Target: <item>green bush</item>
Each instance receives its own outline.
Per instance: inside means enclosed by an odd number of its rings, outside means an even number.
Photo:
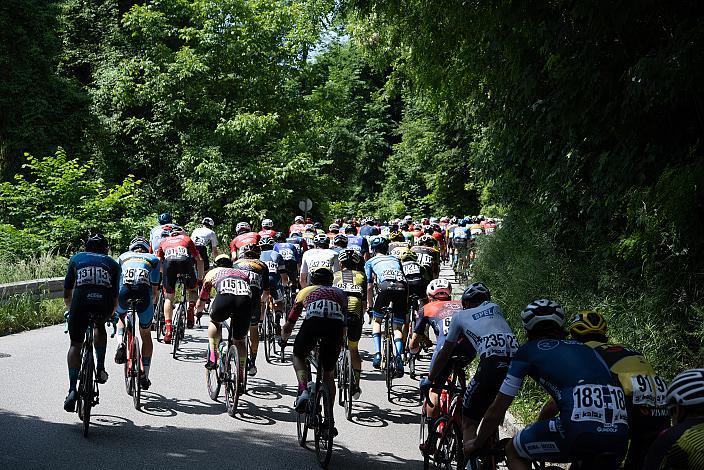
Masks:
[[[45,253],[35,257],[24,259],[10,259],[0,256],[0,284],[18,281],[56,277],[65,275],[68,263],[68,259],[64,257],[56,256],[49,253]]]
[[[0,299],[0,336],[6,335],[59,323],[64,320],[64,315],[65,307],[63,299],[43,300],[38,300],[31,296],[24,295],[15,297],[11,299]]]

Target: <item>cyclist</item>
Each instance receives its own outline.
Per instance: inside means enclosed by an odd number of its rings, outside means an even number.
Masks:
[[[377,236],[381,233],[379,229],[375,224],[374,218],[370,218],[365,221],[363,225],[360,229],[359,234],[360,236],[365,237],[369,239],[369,237]]]
[[[210,323],[208,329],[209,355],[205,367],[211,370],[217,368],[219,344],[221,340],[221,328],[222,322],[229,318],[230,320],[229,326],[240,357],[240,376],[243,375],[246,364],[245,353],[246,349],[245,340],[250,323],[252,307],[252,291],[250,285],[248,272],[238,269],[234,269],[232,261],[228,255],[222,254],[215,259],[215,268],[205,276],[196,307],[199,312],[203,311],[206,302],[210,296],[211,289],[215,289],[216,295],[212,302],[210,312]]]
[[[343,250],[347,248],[349,242],[348,238],[345,234],[339,233],[332,238],[333,245],[331,249],[338,254]]]
[[[498,305],[491,302],[491,296],[487,287],[482,283],[476,282],[467,287],[463,293],[461,301],[462,310],[453,316],[446,334],[444,344],[436,354],[436,358],[429,373],[429,383],[433,383],[438,379],[443,380],[447,376],[445,368],[453,354],[457,353],[456,345],[465,344],[466,357],[471,359],[478,354],[479,360],[476,371],[469,386],[465,391],[462,406],[462,424],[465,441],[474,438],[480,421],[489,406],[495,398],[506,375],[511,358],[517,352],[518,342],[513,332],[507,323]]]
[[[303,288],[309,285],[311,273],[318,268],[325,267],[334,272],[339,271],[339,262],[337,258],[337,253],[329,248],[330,241],[326,234],[315,234],[313,241],[314,248],[307,251],[303,254],[299,279],[300,286]]]
[[[164,310],[165,326],[164,343],[170,344],[172,337],[172,326],[173,308],[175,289],[179,275],[184,276],[184,287],[188,290],[189,303],[187,311],[187,327],[192,329],[194,322],[194,312],[197,282],[204,271],[203,261],[191,238],[186,235],[182,228],[174,226],[170,237],[161,242],[156,254],[162,261],[164,299]],[[197,273],[194,269],[194,260],[197,266]]]
[[[297,280],[300,263],[302,257],[302,253],[299,246],[290,242],[283,232],[279,232],[275,238],[274,250],[280,254],[283,258],[290,284],[291,283],[295,283]]]
[[[294,218],[294,222],[293,223],[289,228],[289,236],[292,236],[293,233],[296,232],[300,234],[304,232],[305,228],[304,219],[303,217],[299,215]]]
[[[314,246],[314,240],[316,233],[316,231],[313,225],[314,224],[306,224],[305,229],[302,235],[302,237],[306,244],[309,248]]]
[[[458,225],[454,227],[450,233],[452,245],[452,262],[453,266],[457,266],[459,259],[463,254],[468,245],[469,232],[466,227],[466,221],[462,218],[458,223]]]
[[[150,244],[152,253],[156,253],[160,242],[165,236],[162,233],[166,227],[164,226],[173,224],[173,219],[171,213],[166,212],[159,215],[157,219],[158,220],[158,224],[150,230]],[[170,227],[167,229],[170,230]]]
[[[348,345],[351,355],[351,363],[355,377],[355,389],[353,395],[356,400],[361,395],[360,378],[362,366],[362,360],[359,353],[358,344],[361,337],[363,322],[363,307],[366,302],[367,288],[367,280],[365,274],[357,269],[361,260],[359,252],[350,248],[346,248],[339,253],[338,257],[341,269],[334,274],[334,285],[344,291],[347,295],[347,337]]]
[[[484,415],[475,439],[464,442],[465,453],[470,453],[484,446],[497,429],[526,376],[532,377],[556,401],[557,409],[543,409],[537,422],[523,429],[506,446],[507,462],[511,470],[531,468],[530,461],[567,462],[580,461],[587,464],[599,454],[609,453],[608,462],[603,461],[601,468],[617,468],[626,450],[628,437],[626,404],[624,392],[613,379],[607,366],[591,348],[579,342],[565,339],[564,325],[565,315],[561,306],[547,299],[541,299],[530,303],[521,314],[528,341],[518,349],[509,366],[509,370],[496,398]]]
[[[335,236],[339,234],[340,232],[340,228],[339,224],[335,223],[331,223],[333,224],[330,224],[328,229],[327,236],[332,240],[334,240]]]
[[[435,223],[431,225],[432,232],[429,234],[436,240],[436,244],[439,248],[440,255],[440,259],[444,262],[446,258],[447,254],[447,246],[445,236],[443,231],[438,223]]]
[[[262,225],[262,230],[258,232],[259,238],[267,236],[273,238],[275,238],[277,234],[277,231],[273,229],[274,225],[273,221],[267,218],[262,220],[261,227]]]
[[[283,315],[284,301],[284,285],[289,285],[289,280],[287,272],[286,264],[282,255],[278,252],[274,250],[275,241],[272,237],[266,236],[260,239],[259,244],[261,251],[260,260],[268,267],[269,273],[269,292],[264,294],[262,300],[262,320],[267,303],[271,296],[274,306],[274,311],[275,319],[274,323],[275,331],[275,336],[280,336],[280,322]]]
[[[231,257],[234,262],[241,254],[240,251],[244,246],[252,244],[258,244],[260,237],[258,233],[252,231],[251,225],[247,222],[242,221],[237,224],[236,229],[236,236],[230,243],[230,247]]]
[[[323,372],[323,379],[330,393],[331,403],[335,402],[335,391],[334,374],[337,360],[341,347],[344,324],[347,313],[347,296],[341,289],[332,286],[334,273],[327,267],[321,267],[312,272],[311,277],[312,284],[299,292],[282,331],[284,342],[288,339],[299,316],[305,310],[306,316],[295,339],[293,349],[293,364],[298,383],[298,396],[294,405],[297,411],[304,410],[310,395],[307,385],[310,380],[307,371],[305,360],[320,339],[318,355]],[[334,436],[337,432],[333,423],[322,423],[331,430]]]
[[[408,294],[407,282],[402,269],[400,261],[395,257],[388,255],[389,242],[386,238],[378,236],[373,238],[370,244],[374,256],[365,263],[365,274],[368,280],[367,295],[368,308],[374,319],[372,336],[374,348],[373,368],[379,369],[381,361],[381,332],[383,317],[382,309],[391,306],[393,315],[394,341],[397,353],[395,368],[395,376],[403,377],[404,372],[402,359],[404,350],[402,327],[406,323]],[[376,297],[373,296],[376,288]]]
[[[665,381],[658,377],[652,367],[642,355],[621,345],[608,343],[606,322],[601,314],[592,310],[583,310],[576,314],[569,328],[571,338],[584,343],[598,353],[610,368],[612,373],[619,381],[626,395],[629,419],[630,445],[623,469],[642,469],[647,450],[661,431],[669,425],[669,416],[664,406],[667,388]]]
[[[203,261],[205,271],[210,268],[210,259],[208,255],[208,246],[210,246],[212,251],[213,259],[218,256],[218,243],[217,236],[213,229],[215,225],[213,219],[209,217],[204,217],[201,222],[202,226],[197,228],[192,232],[191,237]]]
[[[151,327],[160,279],[160,261],[155,255],[149,253],[150,245],[149,241],[142,237],[136,237],[130,242],[129,251],[124,253],[117,259],[121,269],[118,310],[119,320],[117,330],[119,342],[115,356],[115,363],[123,365],[126,361],[126,345],[124,341],[124,317],[129,306],[128,300],[138,301],[135,305],[139,321],[139,331],[142,342],[141,350],[143,371],[140,377],[141,389],[148,390],[151,384],[149,376],[153,347],[151,332]]]
[[[389,254],[393,256],[399,257],[402,252],[409,249],[410,245],[406,242],[404,237],[401,232],[396,231],[390,233],[389,240]]]
[[[70,337],[70,345],[67,356],[69,383],[69,391],[64,403],[64,409],[70,412],[74,411],[77,398],[76,388],[81,364],[81,349],[89,323],[91,314],[99,316],[94,331],[94,341],[96,361],[96,381],[101,384],[107,381],[108,375],[104,367],[107,339],[104,323],[111,318],[117,304],[119,281],[121,271],[119,264],[108,255],[108,242],[102,234],[97,233],[88,237],[85,243],[85,250],[74,255],[70,260],[64,282],[63,298],[68,311],[68,329]]]
[[[354,249],[360,253],[360,263],[366,262],[369,258],[369,246],[368,242],[366,238],[359,235],[357,235],[357,231],[354,225],[350,225],[345,228],[345,233],[348,239],[348,247]],[[360,264],[360,271],[363,271],[363,264]]]
[[[704,466],[704,407],[704,368],[686,370],[675,377],[667,390],[666,403],[672,413],[673,426],[664,432],[656,439],[647,455],[644,470],[702,470]]]
[[[259,259],[261,254],[261,249],[258,244],[253,244],[244,245],[240,250],[240,258],[233,263],[233,268],[239,269],[248,273],[252,295],[250,325],[250,355],[247,367],[247,373],[251,376],[257,375],[256,360],[258,352],[259,336],[258,325],[263,320],[261,307],[263,298],[268,295],[270,287],[269,280],[269,267]]]
[[[417,254],[419,264],[429,270],[432,276],[432,279],[436,279],[439,277],[440,267],[440,253],[437,249],[435,239],[429,235],[425,234],[418,238],[418,245],[411,247],[411,250]]]

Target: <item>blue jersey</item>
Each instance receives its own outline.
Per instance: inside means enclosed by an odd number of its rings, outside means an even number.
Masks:
[[[118,258],[118,262],[121,267],[120,286],[127,285],[148,287],[159,284],[160,278],[160,264],[159,259],[154,254],[134,252],[125,252]]]
[[[96,303],[104,303],[117,297],[120,277],[120,267],[116,261],[108,255],[90,252],[79,252],[70,259],[68,268],[64,283],[64,289],[74,289],[73,297],[82,296]]]
[[[559,408],[561,422],[567,432],[600,432],[608,433],[625,432],[627,428],[626,398],[622,388],[614,381],[608,366],[593,349],[578,341],[553,339],[545,339],[528,341],[519,348],[512,360],[505,380],[499,392],[512,397],[516,395],[525,377],[530,375],[555,400]]]
[[[365,225],[360,228],[359,235],[365,237],[373,236],[381,234],[380,233],[380,231],[378,227],[371,225]]]
[[[273,250],[268,250],[261,253],[260,259],[267,267],[269,271],[269,284],[273,287],[281,284],[281,273],[286,274],[286,267],[282,255]]]
[[[372,274],[376,275],[376,283],[387,282],[406,282],[406,280],[399,259],[393,256],[380,254],[373,257],[366,262],[364,268],[365,274],[370,282],[373,279]]]
[[[279,253],[287,264],[291,261],[295,263],[300,263],[302,256],[302,250],[300,246],[288,241],[288,238],[287,241],[283,243],[276,243],[274,246],[274,250]]]
[[[369,248],[368,244],[367,239],[362,236],[356,235],[348,235],[348,247],[360,252],[360,254],[364,254],[369,253]]]

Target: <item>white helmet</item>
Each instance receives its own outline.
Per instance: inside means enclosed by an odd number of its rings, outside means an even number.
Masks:
[[[202,219],[201,223],[207,227],[212,229],[213,228],[215,224],[213,219],[209,217],[206,217]]]
[[[443,294],[448,298],[450,298],[452,293],[452,287],[450,283],[447,279],[439,278],[434,280],[429,283],[426,289],[426,293],[428,297],[433,298],[440,296]]]
[[[675,405],[690,406],[699,405],[704,403],[704,368],[686,370],[675,377],[668,388],[665,402],[669,405]]]
[[[561,328],[564,324],[565,320],[565,312],[559,304],[547,299],[540,299],[532,302],[521,312],[521,316],[525,330],[530,331],[540,322],[551,321]]]
[[[263,219],[262,224],[262,228],[272,228],[274,225],[273,221],[270,219]]]

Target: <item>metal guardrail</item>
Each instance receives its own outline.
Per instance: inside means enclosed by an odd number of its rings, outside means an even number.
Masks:
[[[25,295],[31,295],[38,298],[49,299],[59,298],[63,296],[63,287],[64,277],[56,277],[50,278],[0,284],[0,300],[6,300],[14,296]]]

